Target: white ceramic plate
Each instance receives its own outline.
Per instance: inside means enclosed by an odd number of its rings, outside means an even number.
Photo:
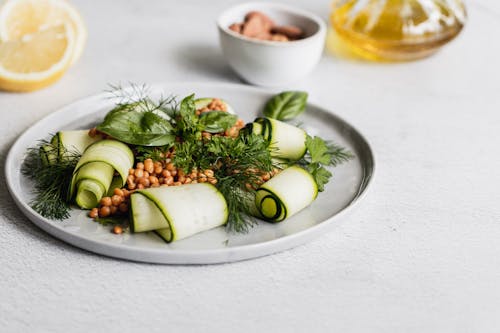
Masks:
[[[84,129],[94,127],[113,106],[116,100],[110,99],[106,93],[77,101],[51,114],[38,122],[21,135],[11,149],[6,161],[6,176],[8,188],[16,203],[25,215],[35,224],[52,235],[75,246],[100,254],[125,259],[155,263],[188,264],[204,264],[237,261],[266,255],[294,247],[323,234],[327,228],[334,226],[360,199],[366,190],[374,171],[374,161],[372,152],[366,140],[350,125],[341,119],[318,106],[309,103],[306,113],[299,119],[310,134],[334,140],[356,154],[355,159],[334,169],[334,176],[325,189],[310,206],[284,222],[277,224],[260,222],[246,234],[227,233],[223,226],[168,245],[152,233],[113,235],[108,227],[104,227],[88,218],[86,211],[74,209],[67,220],[55,221],[44,218],[30,208],[32,184],[21,176],[20,168],[27,148],[36,144],[37,140],[48,138],[49,134],[64,129]],[[264,104],[273,94],[265,90],[241,85],[227,84],[162,84],[151,87],[151,96],[173,94],[182,97],[195,92],[198,97],[219,97],[227,100],[247,123],[260,114]]]

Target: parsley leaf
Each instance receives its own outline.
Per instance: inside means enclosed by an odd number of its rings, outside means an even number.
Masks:
[[[322,139],[318,137],[311,138],[313,137],[307,135],[306,140],[306,147],[311,159],[311,163],[318,163],[326,165],[329,165],[331,160],[331,155],[329,154],[329,150],[326,142]]]
[[[309,172],[313,177],[318,187],[318,191],[320,192],[324,191],[324,187],[329,180],[332,176],[332,173],[329,171],[324,167],[316,163],[312,164],[310,164],[307,168]]]
[[[340,146],[332,142],[326,141],[319,137],[312,137],[308,135],[306,138],[306,148],[307,150],[305,156],[297,163],[304,167],[314,178],[320,192],[324,191],[324,187],[332,176],[332,173],[325,167],[330,166],[335,166],[348,161],[354,157],[354,155],[343,147]]]

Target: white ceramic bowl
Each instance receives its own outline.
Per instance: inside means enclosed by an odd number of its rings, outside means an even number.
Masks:
[[[281,86],[297,81],[307,75],[315,66],[321,58],[325,41],[326,27],[322,19],[315,15],[303,10],[282,4],[258,2],[239,4],[226,10],[219,17],[217,22],[222,50],[226,59],[235,72],[244,80],[253,84],[270,87]],[[286,42],[266,41],[248,38],[229,29],[229,26],[233,23],[243,22],[246,14],[251,11],[260,11],[271,17],[277,25],[294,25],[304,30],[306,37],[299,40]]]

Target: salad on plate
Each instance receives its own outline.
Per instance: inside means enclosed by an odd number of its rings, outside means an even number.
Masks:
[[[308,134],[294,119],[307,109],[307,92],[288,91],[275,95],[266,103],[261,116],[246,124],[228,102],[218,97],[198,98],[193,94],[179,100],[173,97],[154,99],[147,95],[147,89],[134,89],[132,94],[120,88],[114,88],[113,93],[120,100],[94,128],[79,130],[63,129],[56,133],[47,133],[48,139],[42,139],[27,151],[21,172],[33,182],[34,197],[30,204],[35,211],[44,217],[54,220],[67,219],[72,208],[88,210],[89,221],[108,225],[115,234],[152,231],[168,243],[217,227],[225,225],[228,232],[246,232],[258,219],[274,223],[285,223],[288,218],[311,204],[333,175],[330,169],[355,157],[352,153],[335,143]]]

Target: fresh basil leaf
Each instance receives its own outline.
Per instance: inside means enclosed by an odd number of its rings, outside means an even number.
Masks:
[[[184,119],[188,120],[191,122],[195,122],[196,116],[196,110],[194,94],[191,94],[183,99],[181,102],[180,107],[180,116]]]
[[[175,118],[178,122],[176,127],[180,131],[178,136],[183,136],[187,133],[195,133],[198,129],[198,118],[196,115],[196,109],[194,101],[194,94],[193,94],[186,97],[181,101],[178,116]]]
[[[131,104],[121,105],[109,112],[102,123],[96,127],[98,130],[120,141],[130,144],[149,146],[163,146],[172,144],[175,139],[172,126],[168,120],[143,107],[142,102]]]
[[[224,131],[230,128],[235,124],[237,120],[237,116],[224,111],[207,111],[209,112],[204,112],[200,114],[199,119],[200,123],[202,126],[202,130],[211,133],[219,133]]]
[[[281,120],[288,120],[292,119],[296,117],[305,111],[308,94],[306,92],[296,91],[285,91],[275,96],[269,100],[265,106],[263,114],[267,117],[276,119]]]

